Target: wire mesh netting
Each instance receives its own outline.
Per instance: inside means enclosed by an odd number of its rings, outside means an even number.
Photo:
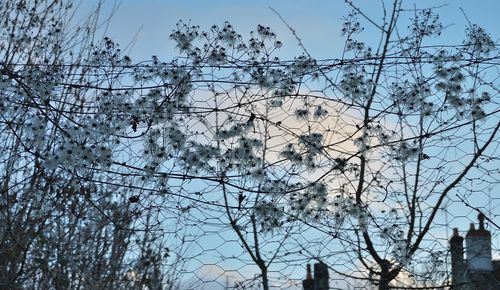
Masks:
[[[174,60],[153,59],[134,64],[109,37],[96,42],[97,14],[76,28],[67,23],[73,8],[64,1],[7,1],[0,4],[3,20],[0,32],[1,79],[0,84],[1,182],[0,227],[0,287],[15,289],[304,289],[308,263],[327,266],[329,289],[439,289],[453,287],[499,288],[498,199],[499,159],[498,46],[482,28],[470,24],[460,45],[430,45],[423,40],[441,35],[442,27],[432,10],[403,9],[397,0],[381,25],[372,22],[354,5],[341,30],[346,40],[342,58],[317,60],[305,53],[287,61],[276,57],[283,44],[269,27],[258,26],[246,40],[228,23],[205,30],[181,21],[170,35],[180,53]],[[382,38],[374,44],[357,39],[364,21],[373,26]],[[313,277],[313,289],[322,289],[319,276]],[[449,250],[452,235],[456,241],[454,250]],[[408,27],[396,20],[408,17]]]

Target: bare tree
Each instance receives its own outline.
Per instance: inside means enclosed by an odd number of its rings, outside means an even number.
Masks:
[[[2,1],[0,8],[2,22],[0,26],[0,127],[1,141],[0,184],[1,188],[0,221],[0,289],[133,289],[158,289],[169,283],[175,288],[179,281],[175,271],[163,274],[168,269],[180,271],[185,263],[177,254],[182,247],[171,244],[168,257],[165,252],[166,233],[155,233],[159,225],[146,222],[155,209],[141,207],[135,197],[139,193],[131,188],[113,186],[104,171],[111,158],[111,151],[103,146],[112,142],[103,135],[90,134],[90,130],[97,130],[98,120],[92,120],[84,134],[77,135],[77,116],[85,116],[92,104],[85,102],[85,95],[91,92],[86,88],[78,88],[71,85],[99,81],[88,62],[112,50],[111,42],[93,43],[93,39],[100,23],[98,11],[92,11],[86,23],[76,23],[72,18],[75,11],[70,1],[48,1]],[[105,56],[111,62],[127,63],[127,57],[109,54]],[[83,169],[71,160],[79,160],[85,165]],[[68,168],[61,168],[60,163],[67,164]]]
[[[432,44],[444,30],[433,9],[406,9],[401,1],[395,1],[385,12],[380,25],[352,3],[353,12],[346,17],[342,32],[347,37],[342,59],[315,61],[304,48],[304,55],[288,62],[271,57],[274,50],[282,45],[268,27],[259,26],[248,42],[243,42],[227,23],[221,28],[214,26],[210,34],[182,23],[172,35],[190,67],[200,67],[198,83],[206,84],[209,97],[207,107],[191,106],[193,115],[202,112],[203,137],[216,146],[213,179],[204,174],[205,182],[220,182],[226,212],[245,249],[262,271],[264,290],[269,286],[265,274],[268,264],[258,256],[259,248],[269,240],[260,240],[254,230],[274,229],[275,237],[289,237],[278,230],[299,222],[322,234],[317,240],[320,248],[326,239],[336,240],[334,248],[321,249],[321,256],[310,250],[316,243],[300,234],[295,242],[303,248],[295,253],[309,252],[312,258],[344,260],[358,270],[332,270],[353,279],[365,280],[387,290],[394,283],[404,284],[404,276],[410,275],[415,283],[426,283],[437,274],[444,275],[433,281],[432,286],[447,285],[446,265],[441,256],[447,251],[432,236],[437,214],[446,199],[476,176],[484,176],[481,181],[493,185],[499,171],[479,160],[495,160],[499,123],[495,66],[498,62],[498,48],[489,35],[479,26],[471,24],[467,27],[464,42],[453,46]],[[363,29],[363,20],[381,35],[373,47],[355,38]],[[408,32],[399,23],[405,16],[409,19]],[[253,236],[244,236],[245,225],[250,226]],[[194,86],[194,98],[203,89]],[[200,38],[206,41],[204,45],[196,46]],[[243,211],[246,205],[254,212]]]

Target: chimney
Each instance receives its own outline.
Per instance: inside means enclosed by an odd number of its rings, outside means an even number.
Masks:
[[[451,268],[452,278],[452,285],[455,286],[461,284],[463,281],[466,269],[464,261],[464,251],[463,244],[464,238],[459,235],[458,228],[454,228],[452,237],[450,239]]]
[[[468,267],[471,272],[491,272],[493,269],[492,263],[491,246],[491,235],[489,231],[485,229],[484,224],[484,220],[485,218],[483,214],[479,214],[478,218],[479,222],[479,228],[477,229],[474,228],[474,224],[471,224],[471,227],[466,236],[466,251]]]
[[[329,288],[329,278],[328,269],[327,265],[322,262],[320,262],[314,264],[314,290],[328,290]]]
[[[311,265],[309,264],[307,264],[307,270],[306,279],[302,281],[303,286],[303,290],[315,290],[314,287],[314,280],[311,273]]]
[[[302,282],[304,290],[329,290],[329,280],[328,267],[322,262],[314,264],[314,278],[312,277],[311,268],[310,264],[307,264],[307,271],[306,278]]]

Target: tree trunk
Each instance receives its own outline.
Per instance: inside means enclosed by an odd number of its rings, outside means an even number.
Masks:
[[[401,270],[401,268],[395,268],[391,270],[389,270],[390,268],[388,260],[384,260],[379,280],[379,285],[378,289],[381,290],[389,290],[390,288],[390,282],[396,278]]]
[[[268,273],[267,267],[264,265],[260,265],[260,267],[262,278],[262,282],[263,290],[269,290],[269,286]]]
[[[390,268],[390,263],[387,259],[383,259],[380,265],[381,267],[381,271],[379,281],[379,285],[378,289],[381,290],[388,290],[390,281],[396,277],[392,275],[395,273],[391,273]]]
[[[381,277],[379,281],[379,285],[378,289],[381,290],[389,290],[389,284],[390,280],[384,277]]]

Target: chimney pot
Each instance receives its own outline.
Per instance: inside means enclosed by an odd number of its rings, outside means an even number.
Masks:
[[[484,230],[484,221],[485,217],[481,212],[478,216],[479,224],[479,228],[480,230]]]
[[[313,279],[311,271],[311,265],[309,264],[307,264],[307,272],[306,279],[311,280]]]

